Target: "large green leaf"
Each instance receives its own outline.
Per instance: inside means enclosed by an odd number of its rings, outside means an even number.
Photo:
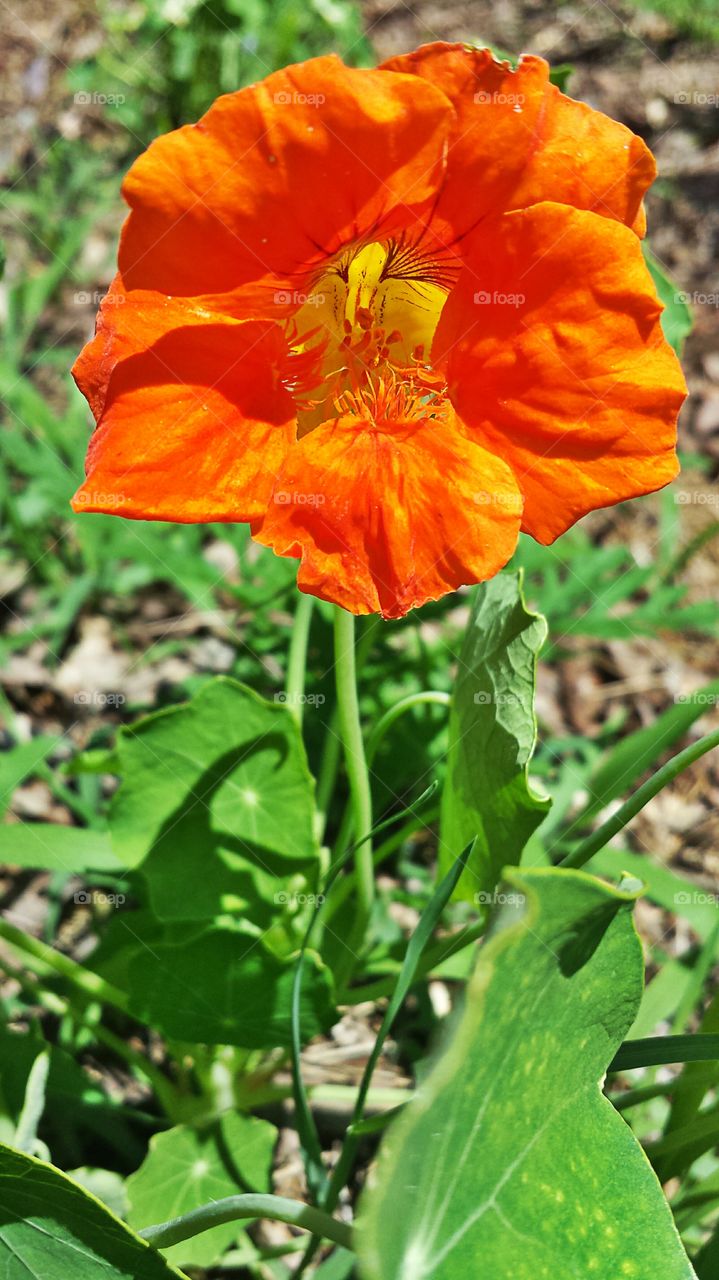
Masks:
[[[151,1138],[149,1152],[140,1169],[128,1179],[127,1190],[130,1206],[128,1221],[137,1230],[169,1220],[217,1199],[248,1191],[266,1192],[270,1190],[272,1158],[278,1131],[266,1121],[237,1113],[228,1113],[201,1129],[181,1125]],[[223,1224],[164,1251],[166,1257],[182,1266],[210,1266],[242,1233],[240,1223]]]
[[[229,924],[212,926],[171,942],[164,937],[145,946],[140,938],[128,957],[126,985],[131,1012],[173,1039],[206,1044],[228,1044],[260,1049],[291,1045],[291,998],[295,963],[292,956],[277,956],[258,933],[242,923]],[[313,951],[306,953],[300,1024],[304,1041],[327,1029],[335,1019],[330,975]]]
[[[546,636],[546,620],[527,610],[522,596],[521,574],[505,573],[476,588],[472,612],[459,659],[450,715],[447,775],[442,799],[440,870],[446,872],[465,847],[477,836],[475,848],[456,895],[482,904],[494,889],[503,866],[518,863],[524,846],[549,809],[549,801],[534,794],[528,782],[527,770],[536,740],[534,700],[537,654]]]
[[[5,1280],[168,1280],[179,1273],[117,1218],[97,1199],[54,1167],[3,1146],[0,1150],[0,1272]]]
[[[13,823],[0,825],[0,863],[23,867],[44,868],[69,874],[83,874],[89,871],[118,871],[123,868],[112,850],[109,836],[104,832],[50,823]]]
[[[153,910],[159,919],[207,919],[228,910],[250,914],[258,897],[269,901],[292,873],[314,873],[318,852],[314,831],[314,795],[300,733],[292,713],[284,705],[268,703],[243,686],[225,677],[210,681],[190,703],[151,715],[120,731],[117,749],[122,782],[111,811],[111,833],[116,854],[130,867],[141,863]]]
[[[464,1013],[445,1051],[414,1100],[386,1135],[373,1187],[364,1196],[357,1235],[364,1276],[371,1280],[457,1280],[481,1274],[496,1280],[652,1280],[689,1280],[693,1275],[656,1177],[632,1132],[601,1093],[599,1081],[636,1015],[642,988],[642,952],[631,918],[632,897],[582,873],[544,869],[507,872],[505,903],[498,910],[468,989]]]

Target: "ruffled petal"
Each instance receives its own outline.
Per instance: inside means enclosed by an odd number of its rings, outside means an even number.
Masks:
[[[302,438],[286,459],[265,519],[252,535],[281,555],[302,557],[297,582],[302,590],[338,604],[356,614],[380,612],[387,618],[397,617],[464,584],[488,579],[507,563],[515,548],[521,516],[521,498],[508,466],[472,441],[448,406],[446,418],[393,424],[386,430],[350,414],[325,423]]]
[[[430,204],[443,175],[446,140],[455,116],[444,93],[417,78],[348,68],[336,57],[321,57],[278,71],[256,84],[218,99],[198,124],[185,127],[155,140],[129,171],[122,189],[132,211],[123,231],[119,265],[128,288],[148,288],[175,295],[216,295],[266,278],[270,285],[302,291],[307,273],[345,245],[380,228],[383,234],[420,216]]]
[[[598,111],[561,93],[549,80],[550,66],[538,56],[523,57],[516,70],[495,60],[490,50],[436,42],[383,63],[388,71],[416,74],[442,90],[456,107],[457,125],[449,146],[446,180],[432,224],[447,220],[461,236],[486,216],[548,200],[591,210],[632,227],[641,236],[645,230],[642,198],[657,173],[653,157],[640,137]]]
[[[249,521],[264,511],[286,453],[296,436],[296,409],[280,378],[287,345],[279,327],[266,322],[241,322],[205,311],[190,303],[139,290],[126,296],[117,285],[104,304],[96,336],[79,357],[73,373],[99,421],[86,455],[86,479],[71,504],[77,512],[103,512],[141,519],[164,519],[180,522]]]
[[[663,336],[660,320],[661,309],[636,236],[620,223],[558,204],[547,203],[507,214],[485,227],[440,318],[433,356],[446,365],[450,395],[459,413],[483,444],[511,465],[525,500],[523,529],[547,544],[590,510],[659,489],[676,475],[676,418],[687,390],[679,363]]]

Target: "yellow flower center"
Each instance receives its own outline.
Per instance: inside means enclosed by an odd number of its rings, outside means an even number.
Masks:
[[[456,270],[452,261],[426,257],[416,248],[391,240],[384,242],[372,242],[346,252],[320,275],[293,319],[293,353],[296,358],[322,347],[318,384],[312,388],[298,417],[300,436],[331,417],[348,412],[373,416],[379,403],[383,406],[383,420],[392,419],[393,401],[397,417],[421,416],[417,408],[437,398],[441,381],[433,374],[429,358],[435,330]]]

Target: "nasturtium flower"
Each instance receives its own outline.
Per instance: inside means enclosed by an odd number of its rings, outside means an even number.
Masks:
[[[118,273],[101,308],[96,335],[79,357],[74,372],[97,420],[74,510],[109,512],[140,519],[249,522],[253,537],[283,556],[300,557],[299,587],[356,613],[380,612],[389,618],[495,573],[510,559],[521,529],[547,544],[591,510],[660,488],[676,475],[675,422],[686,389],[677,360],[662,335],[659,304],[641,253],[644,194],[656,173],[651,153],[627,128],[557,91],[542,58],[524,57],[515,71],[486,50],[434,43],[371,70],[346,68],[335,56],[312,59],[217,100],[200,122],[158,138],[133,165],[122,188],[131,210],[121,236]]]

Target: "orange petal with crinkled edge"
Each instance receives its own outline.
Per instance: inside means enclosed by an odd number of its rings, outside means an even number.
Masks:
[[[371,234],[386,234],[421,215],[432,201],[443,174],[445,145],[455,115],[445,95],[427,82],[375,70],[351,69],[334,56],[316,58],[275,72],[259,83],[219,98],[200,121],[157,139],[131,167],[122,190],[132,210],[123,230],[119,263],[127,288],[150,288],[178,296],[220,293],[266,278],[303,290],[306,273],[353,240]]]
[[[547,544],[591,510],[659,489],[677,475],[676,418],[687,390],[679,363],[662,334],[659,303],[636,236],[620,223],[552,202],[507,214],[482,229],[438,324],[433,355],[446,364],[450,395],[462,419],[474,430],[476,439],[510,463],[525,500],[523,529]]]
[[[657,173],[653,158],[642,139],[602,113],[561,93],[549,80],[550,66],[537,56],[522,57],[516,70],[496,60],[489,49],[471,49],[461,44],[434,43],[384,62],[385,70],[415,74],[441,89],[454,104],[458,121],[449,146],[446,181],[436,209],[436,221],[448,220],[460,236],[486,216],[551,199],[621,221],[643,236],[645,225],[642,198]]]
[[[366,419],[349,414],[326,422],[302,438],[286,458],[265,518],[252,536],[282,555],[301,557],[298,582],[300,589],[335,603],[356,614],[378,612],[391,619],[469,583],[488,579],[507,563],[515,548],[521,516],[521,498],[509,467],[471,440],[448,405],[443,419],[389,423],[381,427]]]
[[[279,327],[268,322],[238,321],[197,308],[188,302],[141,291],[106,299],[97,335],[78,358],[74,371],[78,384],[90,401],[98,420],[87,454],[86,479],[72,501],[77,512],[98,511],[142,519],[161,519],[179,522],[248,521],[263,513],[285,456],[296,436],[296,407],[278,376],[287,353],[285,338]]]

